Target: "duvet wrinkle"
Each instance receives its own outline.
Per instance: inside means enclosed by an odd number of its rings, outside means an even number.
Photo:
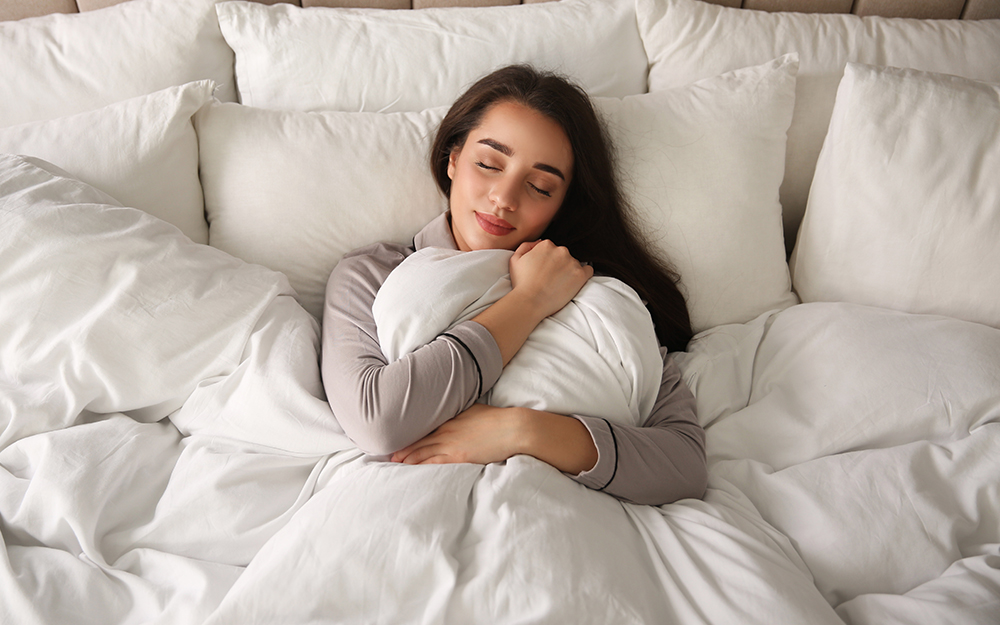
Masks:
[[[778,316],[777,314],[771,314],[765,322],[762,332],[756,346],[750,372],[750,392],[748,393],[747,400],[743,407],[746,408],[756,401],[754,396],[757,386],[758,376],[758,372],[761,368],[758,361],[761,357],[761,350],[767,340],[770,330]]]

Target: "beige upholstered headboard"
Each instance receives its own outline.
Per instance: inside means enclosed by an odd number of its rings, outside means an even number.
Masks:
[[[716,4],[757,10],[826,13],[853,13],[859,15],[873,15],[938,19],[977,19],[1000,18],[1000,1],[996,0],[704,0]],[[442,6],[479,6],[517,4],[550,0],[256,0],[268,4],[283,2],[303,6],[324,6],[414,9]],[[18,19],[52,13],[71,13],[94,10],[129,0],[3,0],[0,4],[0,20]]]

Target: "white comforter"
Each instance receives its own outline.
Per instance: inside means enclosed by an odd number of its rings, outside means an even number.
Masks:
[[[502,465],[411,467],[378,462],[355,450],[337,428],[318,381],[318,324],[295,303],[282,276],[187,241],[172,228],[20,158],[0,159],[0,623],[439,623],[506,622],[657,623],[996,623],[1000,608],[1000,330],[955,320],[837,304],[802,305],[701,334],[678,362],[696,394],[708,437],[710,488],[704,499],[659,507],[633,506],[582,487],[539,461],[519,456]]]
[[[589,280],[569,304],[537,326],[481,401],[498,407],[521,406],[563,414],[596,414],[620,424],[640,425],[647,419],[658,394],[663,371],[652,319],[635,291],[617,279],[598,275]],[[437,248],[425,248],[410,255],[392,271],[378,291],[373,307],[380,346],[389,362],[393,362],[465,320],[471,319],[512,290],[508,267],[513,252],[505,250],[483,250],[467,252]]]

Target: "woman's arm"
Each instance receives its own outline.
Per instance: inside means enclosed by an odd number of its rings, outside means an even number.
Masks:
[[[398,245],[377,244],[349,254],[338,263],[328,280],[323,322],[322,376],[329,402],[344,432],[365,452],[381,455],[393,453],[418,440],[466,409],[494,385],[502,370],[541,320],[562,308],[582,287],[594,271],[588,266],[582,266],[563,248],[556,247],[549,241],[522,244],[510,261],[512,291],[475,318],[457,325],[427,344],[389,364],[381,351],[372,309],[377,292],[393,269],[403,261],[409,249]]]
[[[514,357],[536,326],[547,317],[561,310],[582,288],[593,275],[593,268],[588,265],[583,265],[571,256],[567,248],[557,246],[548,240],[521,243],[511,258],[509,266],[512,290],[507,294],[473,319],[488,329],[501,351],[504,367]]]
[[[327,287],[323,321],[322,374],[328,400],[344,432],[363,450],[378,455],[389,454],[421,438],[455,415],[470,407],[482,393],[490,389],[501,373],[501,356],[496,343],[485,327],[473,321],[462,323],[414,352],[390,364],[382,354],[372,310],[376,294],[390,272],[405,258],[407,250],[404,246],[377,244],[345,256],[331,274]]]
[[[658,505],[686,498],[700,498],[704,496],[708,479],[705,449],[705,432],[696,419],[695,398],[684,381],[674,360],[661,348],[664,364],[660,390],[652,412],[642,427],[636,427],[613,424],[599,417],[574,416],[587,427],[600,454],[597,464],[590,470],[572,477],[587,486],[635,503]]]
[[[651,414],[642,427],[613,425],[601,417],[565,416],[522,408],[497,408],[478,404],[443,425],[431,434],[393,455],[391,460],[413,464],[461,462],[487,463],[502,461],[518,453],[531,455],[571,475],[573,479],[589,487],[635,503],[658,505],[686,498],[701,498],[708,482],[704,445],[704,432],[695,417],[695,401],[672,358],[661,347],[664,363],[660,389]]]

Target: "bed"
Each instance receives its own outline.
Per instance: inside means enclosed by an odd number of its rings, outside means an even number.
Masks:
[[[512,6],[367,5],[360,8],[212,0],[6,2],[0,22],[3,96],[0,100],[0,623],[632,623],[987,624],[1000,622],[1000,152],[1000,7],[988,0],[920,2],[829,1],[568,0]],[[437,122],[461,88],[496,66],[525,61],[572,76],[591,94],[614,142],[628,199],[657,247],[678,267],[697,336],[674,359],[695,396],[706,439],[709,475],[706,496],[656,507],[614,499],[524,455],[493,465],[402,466],[362,453],[337,425],[319,377],[320,337],[325,280],[344,253],[377,240],[404,242],[447,207],[426,169],[426,150]]]

